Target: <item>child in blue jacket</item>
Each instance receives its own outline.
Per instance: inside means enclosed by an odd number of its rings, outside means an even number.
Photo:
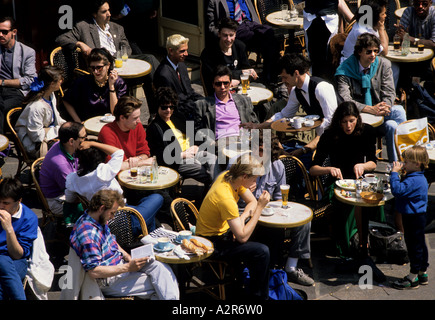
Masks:
[[[428,276],[426,271],[428,266],[428,251],[425,240],[426,215],[428,199],[428,182],[424,175],[424,169],[428,168],[429,160],[428,154],[425,147],[418,146],[413,146],[402,152],[403,163],[398,162],[394,162],[390,180],[391,190],[396,200],[396,209],[401,214],[404,228],[404,235],[410,261],[410,273],[402,279],[394,282],[392,286],[398,289],[418,288],[421,283],[423,285],[428,284]],[[398,172],[403,168],[406,173],[401,182]]]

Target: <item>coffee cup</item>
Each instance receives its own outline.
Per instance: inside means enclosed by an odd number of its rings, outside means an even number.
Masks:
[[[294,120],[292,126],[296,129],[300,129],[302,128],[302,124],[303,122],[302,118],[294,118]]]
[[[364,175],[364,179],[367,183],[371,184],[372,183],[376,183],[377,177],[373,174],[366,174]]]
[[[188,230],[183,230],[178,233],[177,240],[180,242],[185,239],[187,240],[191,240],[190,239],[192,235],[192,232]]]
[[[310,127],[314,126],[314,121],[312,120],[306,120],[305,122],[305,126]]]
[[[167,247],[168,247],[170,243],[170,239],[167,237],[160,237],[162,238],[158,238],[157,248],[163,250]]]

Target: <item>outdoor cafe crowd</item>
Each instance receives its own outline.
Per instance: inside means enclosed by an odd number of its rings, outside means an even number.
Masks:
[[[252,0],[209,0],[205,6],[207,37],[201,56],[201,74],[204,96],[193,89],[185,61],[188,55],[189,39],[181,34],[167,36],[165,57],[159,62],[153,55],[133,51],[121,25],[111,21],[110,1],[90,2],[89,18],[75,24],[74,28],[52,40],[67,53],[78,49],[87,66],[73,78],[56,64],[45,66],[36,72],[35,51],[17,40],[19,29],[11,17],[0,18],[0,65],[0,134],[10,138],[19,156],[41,162],[37,180],[47,211],[63,226],[69,247],[68,264],[75,264],[73,289],[61,294],[61,298],[133,296],[146,299],[173,300],[183,298],[179,269],[159,258],[147,256],[133,259],[129,248],[120,246],[115,235],[111,233],[111,222],[123,207],[133,208],[138,214],[131,217],[130,232],[137,243],[165,227],[178,232],[180,227],[171,204],[182,195],[179,190],[184,179],[192,178],[204,187],[200,199],[193,203],[199,213],[187,226],[195,238],[205,239],[212,249],[211,259],[228,263],[235,273],[233,284],[242,286],[240,299],[244,296],[258,300],[268,300],[270,269],[285,269],[290,282],[312,286],[316,281],[300,267],[300,259],[311,259],[310,239],[312,226],[321,227],[334,242],[338,255],[372,267],[375,281],[382,283],[387,279],[371,257],[368,242],[368,219],[384,222],[386,215],[394,215],[395,228],[404,234],[410,263],[410,274],[390,284],[397,289],[415,288],[428,283],[428,253],[424,235],[431,167],[426,147],[419,144],[429,143],[430,110],[405,109],[410,103],[402,95],[421,83],[434,81],[431,60],[418,60],[417,44],[432,51],[435,41],[435,13],[431,0],[416,0],[406,9],[396,27],[403,46],[410,41],[409,61],[399,62],[390,58],[399,52],[391,46],[385,23],[388,1],[362,0],[361,6],[371,7],[372,18],[367,21],[361,11],[353,14],[344,0],[307,1],[299,13],[303,16],[306,47],[300,52],[291,45],[282,53],[275,28],[261,22]],[[18,176],[3,178],[0,185],[0,300],[26,300],[23,282],[25,278],[39,299],[46,299],[53,280],[54,268],[47,255],[37,217],[26,204],[24,187]],[[353,191],[344,198],[356,197],[359,182],[370,184],[367,174],[375,172],[379,161],[386,161],[390,167],[387,183],[394,209],[387,213],[379,202],[372,206],[341,201],[334,191],[345,181],[353,181]],[[396,128],[416,116],[429,120],[421,129],[423,133],[404,150],[397,146]],[[301,223],[270,228],[261,219],[274,214],[284,220],[296,212],[297,202],[310,208],[311,215]],[[173,170],[177,173],[175,182],[157,188],[151,181],[141,181],[143,172],[157,164],[158,179],[165,179]],[[122,57],[124,65],[135,59],[147,62],[149,68],[128,76],[122,75]],[[143,101],[134,96],[136,86],[143,86],[150,115],[149,123],[142,123]],[[254,103],[249,95],[256,87],[273,91],[273,98]],[[86,127],[86,121],[96,116],[104,123],[96,132]],[[329,45],[335,35],[343,37],[342,50],[334,51]],[[249,61],[248,53],[254,51],[263,59],[260,66]],[[344,33],[338,30],[339,16],[343,16],[350,29]],[[312,215],[321,203],[332,209],[323,215]],[[286,160],[301,167],[301,171],[293,172],[286,167]],[[308,141],[302,141],[297,132],[313,132]],[[382,143],[387,151],[383,159],[377,150]],[[284,131],[274,130],[277,123],[287,123]],[[129,172],[128,183],[121,179],[121,172]],[[14,110],[18,115],[10,126]],[[358,245],[351,247],[351,240],[356,239]],[[156,251],[168,251],[154,246]]]

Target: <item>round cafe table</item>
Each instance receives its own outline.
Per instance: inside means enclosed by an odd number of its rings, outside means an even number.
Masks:
[[[404,12],[407,7],[401,7],[403,8],[398,8],[394,13],[396,17],[400,19],[402,16]]]
[[[418,48],[414,47],[410,47],[410,52],[408,55],[404,56],[401,55],[401,52],[397,52],[395,51],[393,46],[389,44],[388,49],[388,53],[386,56],[386,58],[393,62],[407,62],[409,63],[425,61],[431,59],[434,55],[434,53],[432,49],[424,48],[424,52],[418,52]]]
[[[258,224],[266,227],[275,228],[292,228],[296,227],[301,226],[311,221],[313,217],[313,213],[312,209],[305,205],[295,202],[288,202],[288,208],[286,209],[281,208],[282,204],[281,200],[277,201],[272,201],[265,207],[273,210],[273,215],[261,215],[258,221]]]
[[[2,151],[6,149],[9,145],[9,139],[4,135],[0,134],[0,151]]]
[[[147,182],[145,183],[141,183],[139,174],[142,171],[140,166],[138,169],[138,176],[133,178],[130,174],[130,170],[122,170],[118,175],[118,180],[121,186],[125,187],[129,189],[138,190],[157,190],[169,188],[177,184],[180,180],[180,176],[178,172],[170,168],[162,166],[159,166],[159,170],[158,179],[156,183]]]
[[[281,119],[276,120],[271,124],[271,128],[276,131],[290,133],[294,133],[312,130],[318,127],[322,124],[322,120],[318,120],[314,121],[314,125],[309,127],[308,127],[304,125],[299,129],[295,129],[295,128],[291,126],[290,121],[288,121],[286,117]]]
[[[266,21],[275,26],[286,29],[302,29],[303,27],[303,17],[298,16],[295,20],[293,20],[287,21],[282,19],[282,16],[281,11],[277,11],[271,13],[266,16]]]
[[[152,68],[150,63],[147,62],[143,60],[130,58],[126,61],[123,61],[123,64],[121,68],[115,68],[115,70],[117,70],[119,76],[120,76],[127,79],[130,78],[138,78],[146,75],[150,73]]]
[[[87,133],[91,135],[95,135],[98,136],[98,135],[101,130],[103,126],[111,122],[106,121],[102,121],[100,120],[104,117],[102,116],[95,116],[97,117],[93,117],[85,121],[83,124]]]
[[[426,149],[429,156],[430,163],[434,164],[435,162],[435,149],[433,143],[431,143],[431,147]],[[421,146],[426,146],[426,144],[425,144]]]
[[[391,194],[391,192],[384,193],[384,197],[382,200],[375,204],[366,202],[361,198],[357,198],[356,195],[355,191],[350,191],[350,196],[345,196],[341,193],[342,189],[341,188],[337,186],[334,190],[334,194],[338,201],[347,204],[354,206],[365,207],[376,207],[385,205],[385,202],[390,200],[395,197]]]
[[[383,124],[384,121],[384,117],[382,116],[378,116],[371,114],[363,112],[360,113],[362,120],[362,122],[370,125],[373,127],[377,127]]]
[[[251,100],[251,101],[254,106],[259,104],[260,102],[265,101],[271,101],[273,98],[273,92],[268,89],[260,87],[254,86],[253,87],[251,83],[250,89],[247,90],[247,95]],[[238,93],[242,95],[242,87],[238,85]]]

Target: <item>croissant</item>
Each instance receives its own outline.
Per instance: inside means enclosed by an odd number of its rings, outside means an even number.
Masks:
[[[211,251],[212,249],[212,248],[207,246],[203,243],[199,241],[196,239],[192,238],[191,241],[192,243],[198,247],[203,249],[207,252]]]
[[[199,256],[203,255],[204,254],[204,250],[203,249],[196,246],[190,241],[186,239],[183,239],[182,242],[183,247],[189,251],[189,252],[197,254]]]

